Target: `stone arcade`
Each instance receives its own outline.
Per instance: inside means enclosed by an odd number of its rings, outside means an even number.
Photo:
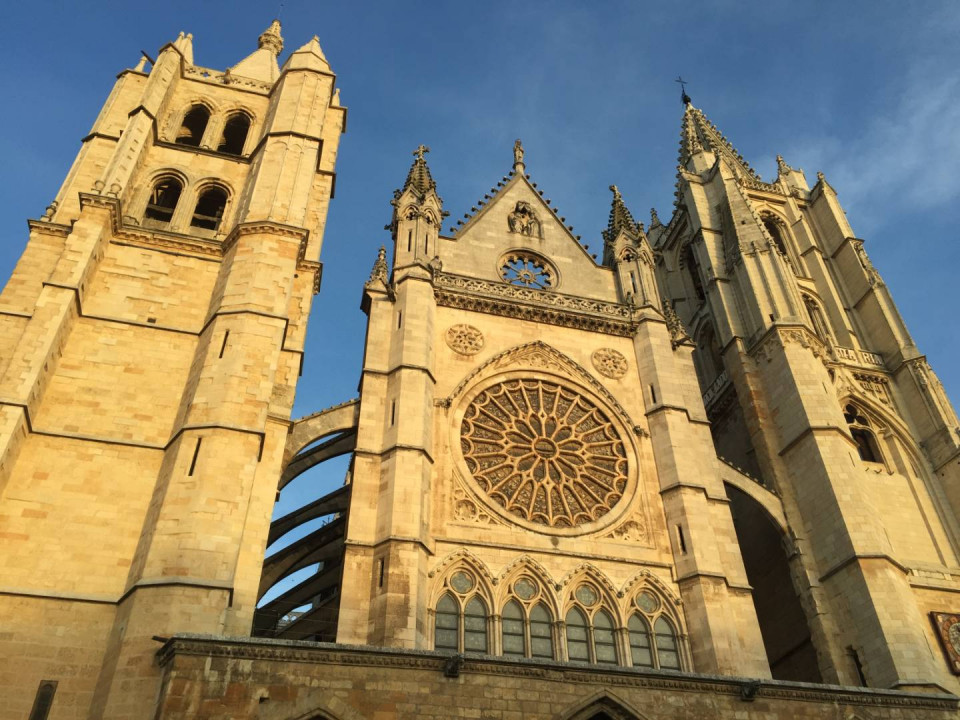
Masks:
[[[258,50],[225,72],[196,67],[189,34],[120,76],[54,202],[30,227],[29,242],[0,299],[0,668],[1,718],[348,720],[402,718],[678,719],[683,718],[944,718],[957,716],[960,666],[960,439],[957,416],[822,174],[814,185],[778,157],[778,176],[766,183],[689,100],[683,110],[676,202],[669,222],[637,223],[615,185],[600,261],[590,255],[531,177],[521,142],[513,148],[513,166],[465,220],[443,232],[444,209],[421,145],[394,201],[390,234],[361,293],[368,324],[359,398],[300,419],[290,418],[298,375],[322,372],[302,356],[307,320],[319,282],[322,238],[346,112],[316,37],[277,63],[284,44],[276,21],[260,37]],[[345,486],[271,522],[276,492],[309,467],[345,454],[351,459]],[[267,544],[320,517],[330,521],[264,559]]]

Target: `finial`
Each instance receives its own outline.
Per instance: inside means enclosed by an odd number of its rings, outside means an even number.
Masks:
[[[657,212],[656,208],[651,208],[650,210],[651,222],[650,226],[651,228],[658,225],[662,225]]]
[[[430,152],[430,147],[420,144],[413,153],[418,161],[424,161],[424,154]]]
[[[143,72],[148,58],[145,54],[141,54],[138,62],[134,68],[133,68],[135,72]]]
[[[283,39],[281,35],[281,25],[278,19],[274,19],[270,25],[258,38],[258,47],[267,49],[275,55],[279,55],[283,48]]]
[[[377,257],[366,285],[379,281],[386,285],[388,282],[388,268],[386,260],[386,251],[384,246],[380,246]]]
[[[685,91],[685,85],[688,83],[682,79],[682,76],[678,75],[678,78],[674,81],[681,85],[681,98],[684,105],[690,105],[692,101]]]
[[[778,175],[782,176],[785,175],[793,169],[784,161],[783,155],[777,154],[776,158],[778,170]]]
[[[513,168],[516,173],[524,174],[525,169],[524,156],[525,152],[520,139],[516,139],[513,148],[514,159]]]
[[[614,194],[615,199],[616,198],[620,198],[621,194],[617,186],[615,185],[610,185],[609,188]]]
[[[826,181],[824,173],[822,171],[818,171],[817,174],[818,181],[821,183],[826,184]]]

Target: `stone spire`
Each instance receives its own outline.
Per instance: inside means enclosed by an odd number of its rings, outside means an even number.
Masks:
[[[412,188],[421,198],[431,190],[435,191],[436,186],[424,157],[425,153],[429,152],[430,148],[421,144],[414,152],[415,159],[410,169],[403,187],[400,192],[404,192]]]
[[[227,71],[227,76],[239,76],[273,83],[279,76],[279,67],[277,61],[277,57],[283,49],[283,39],[281,35],[281,26],[279,20],[274,20],[270,25],[258,38],[258,49]]]
[[[679,160],[680,166],[686,168],[690,159],[702,152],[710,152],[722,157],[735,169],[750,177],[759,181],[760,177],[756,173],[715,125],[708,120],[701,110],[694,108],[690,102],[686,103],[682,126]]]
[[[258,38],[258,48],[268,50],[275,56],[279,56],[283,48],[283,39],[281,35],[281,25],[278,19],[274,19],[270,25]]]
[[[612,185],[608,187],[613,193],[613,199],[608,221],[608,228],[601,233],[607,243],[613,242],[623,229],[633,236],[640,234],[640,227],[624,203],[621,193],[616,185]]]

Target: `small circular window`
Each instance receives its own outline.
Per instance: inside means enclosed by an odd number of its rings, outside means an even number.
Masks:
[[[500,264],[500,276],[504,281],[517,286],[543,290],[556,288],[557,278],[556,272],[551,265],[541,258],[531,254],[518,252],[505,255]]]

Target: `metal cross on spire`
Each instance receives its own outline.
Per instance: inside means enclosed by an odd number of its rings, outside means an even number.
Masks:
[[[687,81],[682,80],[682,76],[678,75],[678,78],[674,81],[681,85],[681,90],[682,94],[681,96],[682,102],[686,105],[692,102],[690,97],[686,94],[685,88]]]

